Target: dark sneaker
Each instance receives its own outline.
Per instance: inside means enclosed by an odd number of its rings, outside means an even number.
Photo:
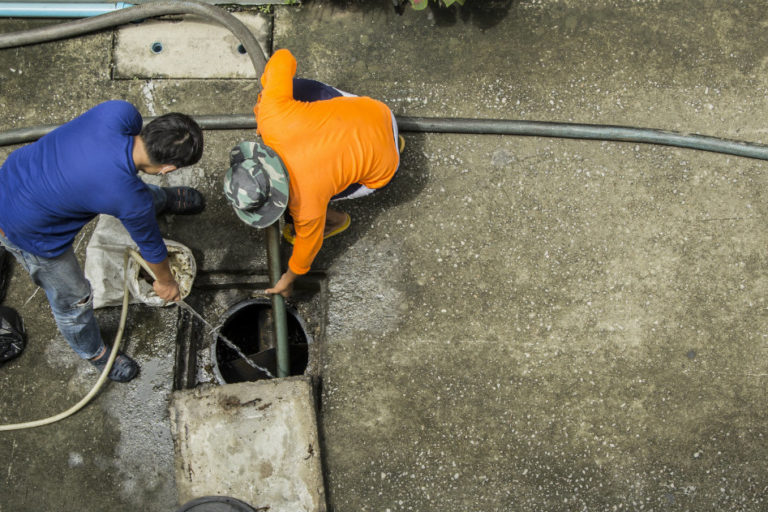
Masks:
[[[118,382],[127,382],[133,379],[139,373],[139,365],[133,359],[126,355],[122,351],[118,351],[118,354],[115,360],[108,376],[112,380]],[[113,347],[107,347],[107,349],[101,357],[88,360],[101,372],[103,372]]]
[[[181,186],[177,187],[162,187],[166,194],[166,203],[164,208],[158,213],[181,215],[197,214],[203,211],[205,207],[205,201],[203,195],[198,191],[192,187]]]

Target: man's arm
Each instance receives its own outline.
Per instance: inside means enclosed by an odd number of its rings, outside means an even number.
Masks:
[[[141,255],[144,259],[156,278],[153,287],[158,296],[162,299],[168,301],[176,301],[180,299],[179,287],[172,275],[167,254],[167,249],[164,243],[155,218],[153,208],[137,207],[139,214],[118,216],[133,240],[138,245]],[[141,201],[126,192],[123,196],[123,204],[130,204],[132,196],[135,201]],[[151,196],[145,187],[139,193],[144,195],[143,202],[151,201]]]
[[[293,284],[296,279],[299,276],[289,268],[281,277],[274,287],[266,289],[266,293],[275,294],[280,294],[287,298],[292,294]]]
[[[323,242],[323,231],[325,223],[325,216],[306,222],[299,222],[294,219],[294,226],[296,233],[292,255],[288,263],[288,268],[273,288],[269,288],[265,292],[275,294],[279,293],[288,298],[292,292],[293,284],[297,277],[306,273],[310,270],[311,265]]]
[[[180,292],[178,283],[175,280],[171,272],[168,257],[158,263],[153,263],[147,262],[148,267],[151,269],[156,279],[153,284],[153,288],[158,297],[166,301],[176,301],[180,300]]]
[[[149,230],[150,234],[148,237],[146,232],[136,228],[133,223],[124,221],[123,223],[140,249],[141,254],[148,266],[152,271],[156,279],[153,284],[153,288],[156,294],[162,299],[168,301],[176,301],[180,300],[179,286],[172,275],[165,245],[160,236],[156,223],[153,218],[154,228]],[[156,238],[160,243],[153,243],[155,237],[151,237],[151,232],[157,230]],[[152,263],[151,259],[157,261]]]

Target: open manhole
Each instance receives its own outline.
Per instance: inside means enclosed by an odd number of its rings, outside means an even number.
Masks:
[[[238,303],[224,314],[220,334],[237,346],[239,350],[253,362],[256,367],[248,363],[217,334],[211,348],[211,356],[215,377],[220,384],[244,382],[271,378],[277,375],[277,352],[274,341],[271,308],[271,301],[264,298],[255,298]],[[302,375],[307,368],[309,356],[309,345],[312,341],[304,322],[295,309],[287,307],[287,324],[290,359],[290,375]]]
[[[234,498],[225,496],[208,496],[195,499],[185,504],[180,508],[175,512],[258,512],[257,510],[246,503]],[[262,508],[259,510],[265,510]]]

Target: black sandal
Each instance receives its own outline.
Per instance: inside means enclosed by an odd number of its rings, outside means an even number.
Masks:
[[[203,211],[205,207],[205,203],[203,195],[198,191],[191,187],[180,186],[176,187],[162,187],[167,196],[165,206],[161,213],[166,213],[180,215],[184,215],[197,214]]]
[[[118,382],[127,382],[133,379],[139,373],[139,365],[131,358],[123,353],[122,351],[118,350],[118,353],[108,376],[112,380]],[[112,347],[107,347],[102,355],[95,359],[90,359],[89,362],[96,367],[99,372],[103,372],[110,355],[112,351]]]

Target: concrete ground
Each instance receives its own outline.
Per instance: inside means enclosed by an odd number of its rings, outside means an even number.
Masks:
[[[317,322],[319,415],[329,507],[336,512],[465,510],[474,511],[671,510],[761,511],[768,508],[767,424],[768,322],[766,298],[766,163],[745,158],[641,144],[518,137],[405,133],[407,144],[400,171],[391,186],[371,198],[348,204],[354,223],[346,234],[327,241],[315,265],[327,278],[327,309]],[[273,48],[291,48],[299,61],[299,74],[384,100],[398,116],[477,117],[630,125],[690,132],[766,143],[768,40],[766,2],[575,0],[468,1],[463,9],[394,12],[390,1],[348,3],[316,0],[274,10]],[[177,311],[133,306],[128,346],[144,366],[140,379],[127,385],[112,385],[76,416],[52,426],[0,435],[0,511],[55,510],[170,511],[177,506],[166,404],[173,384]],[[110,80],[110,32],[67,41],[0,51],[0,130],[65,121],[103,99],[128,98],[147,116],[177,110],[195,114],[248,113],[259,86],[252,80]],[[17,268],[5,303],[22,311],[30,332],[30,345],[20,359],[0,368],[0,422],[14,422],[58,413],[85,394],[96,376],[57,336],[46,301]],[[191,246],[204,273],[264,271],[262,238],[239,222],[219,191],[228,149],[250,132],[208,132],[204,159],[183,175],[208,192],[209,206],[199,219],[168,218],[161,225],[169,237]],[[0,31],[18,30],[41,22],[1,20]],[[113,334],[117,312],[101,313],[105,336]]]

